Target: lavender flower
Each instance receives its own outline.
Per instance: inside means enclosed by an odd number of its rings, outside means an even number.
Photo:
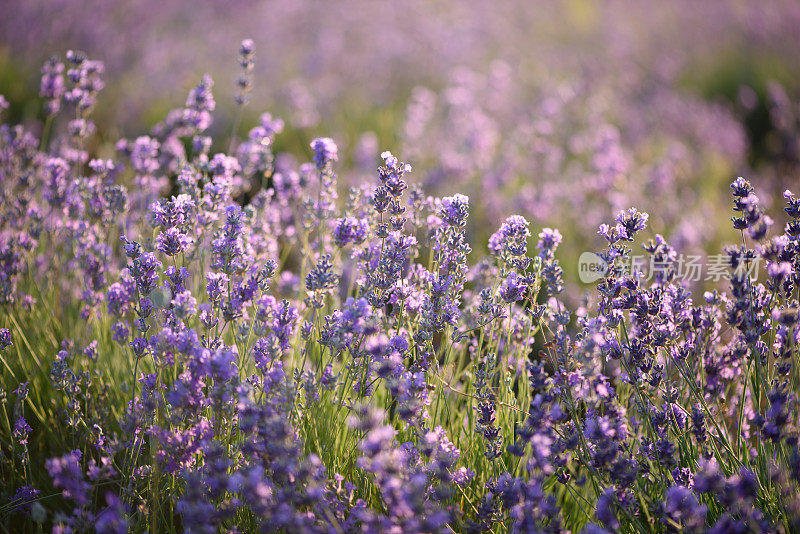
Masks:
[[[16,421],[14,426],[13,435],[17,441],[21,445],[27,445],[28,441],[28,437],[32,429],[26,421],[24,417],[19,417]]]
[[[173,227],[168,229],[160,234],[156,239],[156,248],[167,256],[174,256],[186,251],[192,244],[192,239]]]
[[[4,350],[13,345],[12,338],[10,331],[6,328],[0,328],[0,350]]]
[[[469,206],[469,199],[466,195],[457,194],[451,197],[446,197],[442,199],[442,204],[440,216],[445,223],[456,228],[462,228],[466,226]]]
[[[197,131],[201,132],[206,130],[211,124],[212,120],[211,113],[215,110],[216,104],[211,89],[213,85],[213,81],[209,75],[204,75],[202,81],[190,92],[185,105],[185,109],[183,113],[183,121]]]
[[[27,512],[31,512],[32,505],[40,494],[40,490],[36,489],[29,485],[25,485],[18,488],[14,495],[10,499],[14,506],[13,510],[16,511],[22,510]]]
[[[253,91],[255,43],[245,39],[239,47],[233,143],[211,128],[215,103],[209,76],[190,91],[187,101],[150,129],[115,143],[105,137],[117,126],[90,117],[104,84],[104,65],[75,50],[41,69],[46,124],[0,125],[0,347],[5,375],[19,385],[13,396],[0,391],[11,434],[0,463],[11,521],[53,522],[55,531],[169,530],[174,512],[181,529],[208,531],[364,532],[543,531],[588,531],[795,531],[800,524],[797,369],[800,203],[787,189],[782,213],[770,197],[799,166],[795,140],[800,126],[791,91],[768,85],[769,139],[754,162],[758,182],[733,181],[733,226],[744,238],[715,259],[722,280],[704,280],[710,291],[699,298],[681,259],[725,238],[707,188],[696,187],[702,169],[739,165],[747,153],[746,137],[733,111],[675,89],[683,71],[678,21],[658,34],[679,46],[637,46],[635,59],[602,31],[577,32],[594,47],[625,59],[624,77],[582,68],[584,53],[569,67],[587,78],[575,85],[564,70],[544,85],[530,68],[518,80],[505,62],[443,78],[425,76],[437,90],[415,88],[396,138],[415,168],[385,150],[373,185],[360,180],[379,154],[377,133],[344,135],[359,142],[351,154],[326,136],[311,141],[311,164],[288,154],[280,118],[240,116]],[[336,61],[311,52],[302,72],[315,72],[322,84],[270,79],[288,97],[294,126],[315,124],[338,103],[327,91],[325,64],[385,81],[380,68],[354,68],[345,47],[358,33],[322,30],[271,5],[286,28],[309,27]],[[592,243],[583,233],[599,225],[605,248],[594,251],[609,267],[595,286],[576,287],[559,262]],[[772,8],[745,19],[750,46],[788,36],[792,11]],[[425,37],[453,42],[442,48],[402,35],[432,52],[469,60],[470,49],[452,28]],[[43,466],[62,495],[45,508],[32,485]],[[643,244],[650,270],[640,273],[632,243],[652,221],[654,237]],[[612,224],[598,225],[611,209],[650,202],[664,198],[653,218],[633,208],[620,211]],[[610,6],[595,23],[619,27],[639,11]],[[726,11],[703,6],[694,20],[715,20],[711,41],[730,18]],[[436,16],[422,25],[384,25],[383,40],[438,25]],[[756,110],[758,94],[741,89],[742,110]],[[270,53],[263,77],[276,72],[286,54]],[[240,119],[255,123],[241,143],[234,142]],[[541,224],[534,253],[529,251],[533,217]],[[656,77],[642,74],[641,64],[662,65]],[[652,49],[669,50],[669,62],[647,56]],[[285,42],[273,27],[263,38]],[[393,21],[391,10],[371,18]],[[69,118],[52,117],[66,106]],[[750,272],[763,259],[764,273]]]
[[[328,169],[334,162],[338,161],[338,147],[331,138],[317,138],[312,141],[311,146],[313,153],[313,160],[316,165],[318,170],[322,171]]]
[[[54,487],[62,489],[62,493],[65,497],[70,499],[80,506],[84,506],[89,503],[91,486],[84,478],[80,465],[82,455],[80,451],[76,450],[62,457],[58,457],[47,460],[45,466],[53,481]]]
[[[359,245],[363,243],[367,236],[368,228],[366,221],[357,219],[353,217],[345,217],[333,221],[333,233],[334,243],[339,247],[343,247],[351,244]]]
[[[506,278],[500,288],[499,295],[502,301],[508,304],[516,302],[523,299],[528,288],[527,284],[524,281],[516,272],[512,271]]]
[[[255,46],[252,39],[246,39],[241,42],[239,53],[239,64],[242,70],[237,82],[237,93],[235,97],[236,103],[241,106],[245,105],[249,100],[252,83],[252,73],[254,65],[255,50]]]

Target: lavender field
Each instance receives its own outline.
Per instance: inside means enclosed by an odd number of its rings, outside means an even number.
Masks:
[[[800,7],[798,2],[577,0],[530,2],[242,0],[196,4],[178,0],[7,0],[0,10],[0,532],[557,533],[800,532]]]

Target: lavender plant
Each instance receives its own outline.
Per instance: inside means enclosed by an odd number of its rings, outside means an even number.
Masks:
[[[788,532],[800,529],[800,450],[798,446],[798,283],[800,279],[800,199],[786,190],[782,229],[766,212],[752,184],[740,177],[732,182],[731,222],[741,241],[723,249],[730,280],[694,295],[677,274],[677,252],[660,233],[641,243],[652,217],[634,208],[619,211],[614,222],[599,225],[596,254],[608,267],[581,307],[565,299],[560,232],[521,215],[509,215],[485,244],[472,241],[470,219],[486,200],[476,195],[428,196],[415,181],[413,167],[386,150],[374,178],[345,190],[338,185],[339,147],[332,138],[315,138],[299,164],[277,163],[272,146],[284,123],[266,113],[237,147],[232,133],[228,153],[215,153],[213,80],[207,75],[148,135],[117,141],[113,157],[97,144],[91,115],[102,84],[103,65],[75,51],[45,64],[41,85],[50,135],[5,122],[0,128],[0,268],[2,404],[0,520],[6,530],[98,531],[435,532]],[[617,173],[615,135],[608,130],[595,155],[598,174]],[[254,51],[251,41],[241,43],[238,106],[247,103]],[[623,266],[639,246],[659,268],[652,278]],[[752,266],[763,259],[767,275],[754,278]]]

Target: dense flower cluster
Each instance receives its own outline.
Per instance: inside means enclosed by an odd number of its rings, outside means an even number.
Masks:
[[[204,77],[185,101],[145,136],[116,142],[117,155],[103,160],[88,141],[94,128],[90,116],[102,84],[103,65],[76,51],[44,65],[41,85],[48,121],[70,116],[53,140],[11,123],[0,126],[0,275],[3,438],[0,459],[1,520],[61,532],[93,531],[439,532],[788,531],[800,529],[799,383],[800,199],[785,191],[785,226],[769,217],[752,184],[740,177],[731,184],[733,224],[741,243],[724,248],[731,280],[698,296],[675,275],[676,251],[660,233],[640,244],[652,217],[636,208],[622,209],[612,223],[598,225],[605,247],[595,252],[611,266],[578,307],[567,297],[559,257],[562,233],[521,215],[509,215],[484,245],[470,240],[470,218],[485,205],[479,195],[428,196],[414,181],[412,167],[386,150],[372,182],[353,184],[339,202],[339,147],[332,138],[314,138],[306,164],[273,158],[273,141],[284,125],[266,113],[239,145],[219,154],[208,132],[216,105],[211,77]],[[638,245],[662,267],[654,279],[618,267]],[[240,53],[239,107],[247,102],[255,46],[244,40]],[[599,146],[595,163],[600,174],[612,172],[614,148]],[[758,260],[766,261],[766,274],[758,280],[749,267]],[[603,143],[615,144],[615,133],[606,132]]]
[[[340,160],[359,163],[338,168],[343,184],[359,185],[388,141],[415,166],[415,180],[430,194],[444,196],[459,192],[482,202],[470,215],[471,232],[494,230],[509,214],[517,213],[543,226],[557,227],[578,246],[589,248],[589,236],[608,216],[633,205],[658,217],[659,230],[675,249],[697,251],[726,239],[724,227],[705,224],[709,209],[722,201],[723,181],[766,154],[781,166],[747,169],[746,175],[762,184],[762,200],[773,203],[800,167],[797,109],[793,101],[800,86],[791,74],[800,68],[800,8],[795,0],[762,2],[670,0],[611,0],[599,3],[583,0],[497,0],[491,3],[451,0],[407,2],[342,0],[322,12],[313,0],[242,2],[222,16],[212,5],[185,7],[185,0],[60,0],[58,24],[40,24],[52,14],[52,0],[8,0],[0,4],[0,47],[9,50],[0,64],[4,77],[20,71],[31,81],[51,51],[74,45],[105,59],[108,82],[100,110],[125,131],[146,131],[155,112],[171,104],[177,90],[210,69],[226,82],[214,87],[220,103],[212,130],[217,134],[242,125],[242,108],[248,101],[265,103],[286,118],[291,134],[282,139],[283,146],[317,131],[339,140]],[[57,61],[46,64],[41,97],[55,105],[70,88],[64,75],[71,67]],[[234,152],[243,166],[263,155],[261,133]],[[35,107],[35,94],[16,91],[12,108],[15,118]],[[141,153],[165,139],[148,136]],[[381,119],[358,121],[374,115],[372,105],[380,107]],[[252,159],[241,158],[239,150],[251,152]],[[166,151],[179,147],[171,140]]]

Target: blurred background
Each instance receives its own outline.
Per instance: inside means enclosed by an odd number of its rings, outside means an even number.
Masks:
[[[511,213],[528,216],[536,233],[544,226],[558,227],[565,236],[563,254],[567,259],[600,245],[596,227],[630,205],[650,213],[650,230],[664,235],[680,253],[720,253],[721,243],[737,239],[731,227],[729,184],[738,174],[749,178],[778,225],[783,225],[780,193],[787,188],[800,189],[800,3],[795,0],[751,1],[563,1],[496,0],[492,2],[340,0],[336,2],[309,0],[189,2],[174,0],[4,0],[0,5],[0,91],[11,103],[7,118],[41,128],[43,102],[38,93],[41,65],[52,55],[76,48],[105,63],[105,85],[96,110],[95,153],[111,157],[116,138],[144,135],[173,108],[182,106],[190,89],[207,73],[215,80],[215,150],[224,151],[234,125],[242,138],[265,111],[285,119],[286,127],[276,142],[278,171],[311,157],[307,142],[319,135],[331,136],[340,146],[340,180],[346,185],[373,178],[380,151],[389,149],[414,166],[414,180],[430,194],[464,193],[472,197],[472,242],[481,242]],[[252,97],[238,123],[234,95],[239,69],[236,56],[243,38],[252,38],[256,49]],[[567,280],[576,279],[576,262],[563,262]]]

